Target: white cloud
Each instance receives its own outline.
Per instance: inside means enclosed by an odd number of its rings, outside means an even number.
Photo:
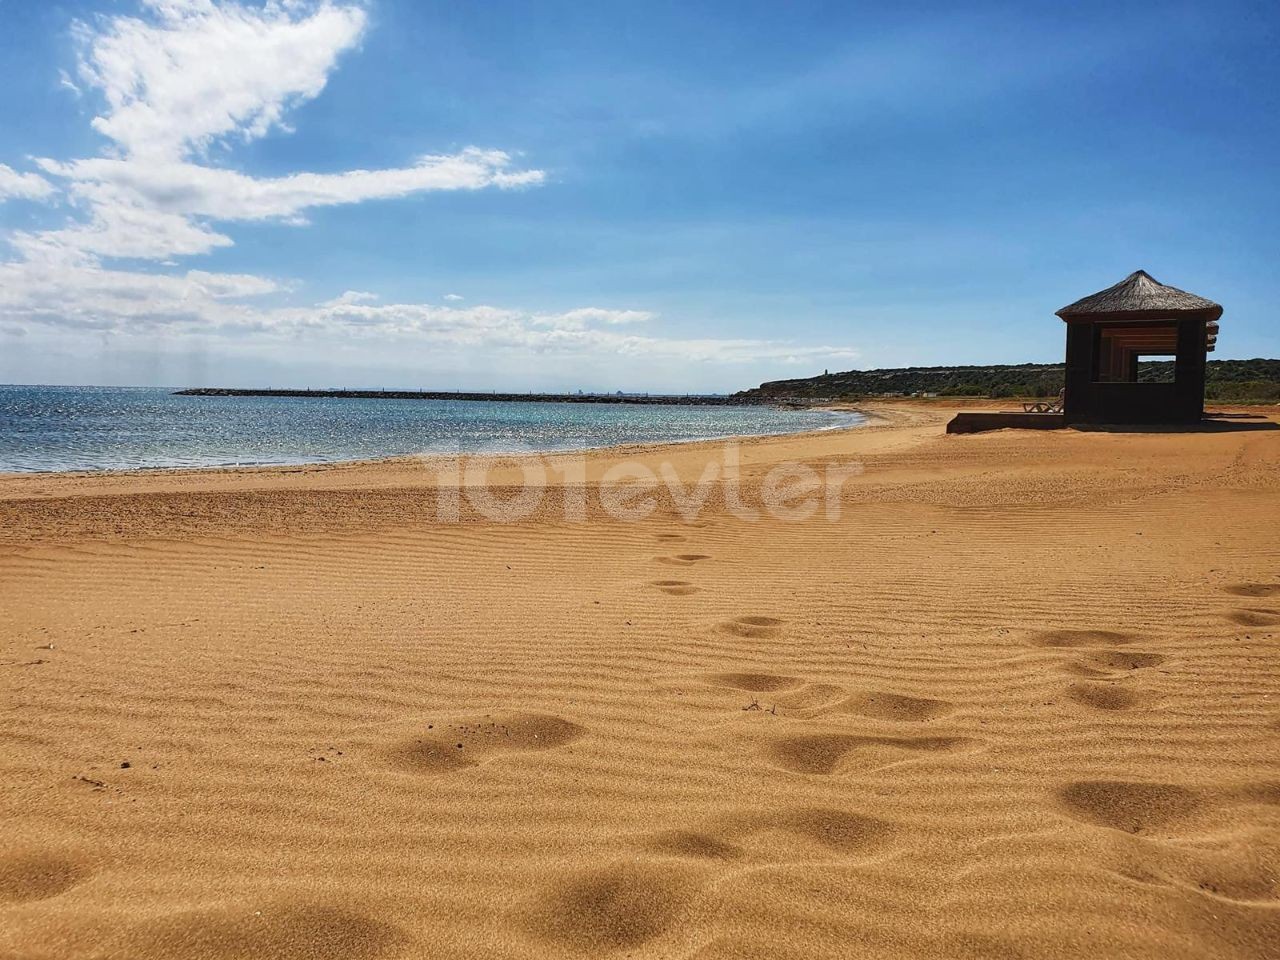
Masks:
[[[378,295],[370,292],[363,291],[347,290],[338,297],[320,304],[321,307],[334,307],[350,305],[373,302],[379,299]]]
[[[89,257],[122,257],[161,260],[173,257],[208,253],[215,249],[233,245],[231,238],[183,216],[161,212],[143,205],[125,202],[99,202],[91,205],[90,220],[61,229],[34,233],[18,232],[11,236],[10,243],[28,259],[59,260],[70,263],[84,260]]]
[[[55,191],[53,185],[36,173],[20,173],[5,165],[0,163],[0,201],[9,198],[36,200],[48,199]]]
[[[653,313],[637,310],[615,310],[592,307],[584,307],[557,314],[538,314],[533,317],[533,321],[540,326],[555,327],[561,329],[581,329],[591,324],[600,324],[612,326],[644,322],[653,319]]]
[[[466,298],[462,296],[454,293],[446,293],[443,298],[445,301],[456,302],[462,301]]]
[[[305,226],[307,209],[395,198],[428,191],[507,189],[538,185],[544,172],[516,168],[506,151],[470,147],[453,154],[425,154],[408,166],[320,174],[302,172],[267,179],[201,161],[211,145],[251,140],[284,126],[288,109],[321,94],[340,56],[357,45],[368,23],[363,4],[333,0],[268,0],[263,6],[227,0],[142,0],[138,16],[104,16],[75,26],[81,50],[78,74],[88,90],[100,94],[105,107],[91,125],[114,143],[106,155],[88,159],[36,161],[47,178],[0,167],[0,197],[62,198],[79,214],[65,227],[9,238],[21,255],[43,260],[123,257],[159,260],[210,253],[235,241],[212,223],[272,219]],[[80,91],[62,71],[61,85]]]
[[[59,69],[59,88],[69,90],[75,97],[79,98],[82,94],[81,90],[71,79],[65,69]]]
[[[502,151],[469,148],[457,154],[423,156],[411,167],[374,170],[357,170],[336,174],[299,173],[279,178],[255,178],[236,171],[184,163],[140,163],[129,160],[98,158],[62,163],[44,158],[37,162],[47,174],[69,180],[71,193],[97,206],[137,206],[185,216],[198,215],[224,221],[287,218],[309,208],[400,197],[419,192],[443,190],[471,190],[493,187],[506,189],[540,183],[544,174],[538,170],[510,171],[511,157]]]
[[[387,344],[401,356],[416,349],[463,355],[537,355],[577,361],[606,355],[699,363],[737,364],[763,361],[786,363],[851,359],[855,354],[848,349],[753,339],[682,339],[620,332],[617,327],[651,321],[652,313],[589,307],[554,313],[481,305],[462,307],[412,303],[375,304],[376,294],[350,290],[335,298],[311,306],[271,306],[254,302],[263,296],[288,292],[275,282],[254,276],[190,271],[177,276],[105,269],[97,265],[27,262],[0,264],[0,322],[62,332],[90,329],[123,337],[152,337],[158,330],[170,335],[214,335],[231,342],[251,337],[256,344],[297,341],[346,345],[364,342]]]
[[[320,95],[339,56],[357,44],[368,21],[362,6],[318,0],[307,2],[270,0],[262,7],[202,0],[144,0],[150,17],[115,16],[95,25],[79,24],[77,31],[84,48],[78,71],[82,81],[103,94],[108,109],[93,121],[94,128],[117,143],[127,155],[173,160],[208,147],[215,139],[233,134],[244,140],[260,137],[282,122],[287,108]]]

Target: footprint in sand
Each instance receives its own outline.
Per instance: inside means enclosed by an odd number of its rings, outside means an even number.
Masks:
[[[311,903],[285,903],[272,905],[253,904],[253,908],[188,911],[155,918],[126,932],[120,942],[119,956],[161,956],[175,960],[252,957],[267,960],[367,960],[403,954],[410,940],[399,928],[337,906]]]
[[[1078,704],[1094,709],[1110,711],[1120,711],[1129,709],[1141,703],[1143,698],[1137,693],[1115,685],[1103,683],[1077,683],[1067,687],[1067,695],[1069,699]]]
[[[1149,668],[1164,662],[1165,657],[1147,652],[1118,649],[1140,638],[1136,634],[1099,630],[1059,629],[1032,634],[1031,642],[1035,645],[1055,649],[1080,650],[1081,656],[1063,665],[1067,672],[1092,681],[1118,679],[1137,670]],[[1077,704],[1094,710],[1123,711],[1140,705],[1145,699],[1141,693],[1115,684],[1098,682],[1082,682],[1070,685],[1066,691],[1067,698]]]
[[[803,681],[796,677],[763,673],[743,672],[711,674],[706,679],[714,685],[755,693],[784,691],[800,686]]]
[[[708,674],[704,679],[713,685],[755,694],[774,694],[766,701],[770,707],[776,706],[798,711],[807,711],[829,706],[845,695],[844,688],[831,684],[806,682],[801,678],[793,676],[746,672]]]
[[[1038,632],[1031,635],[1031,641],[1034,645],[1051,648],[1108,647],[1129,644],[1138,638],[1134,634],[1105,630],[1058,629]]]
[[[1206,817],[1212,817],[1217,805],[1280,804],[1280,785],[1263,783],[1205,792],[1170,784],[1127,781],[1078,781],[1066,785],[1056,794],[1061,809],[1077,821],[1134,835],[1117,843],[1119,875],[1146,884],[1181,886],[1215,898],[1247,903],[1274,902],[1280,889],[1280,846],[1269,830],[1256,826],[1236,827],[1224,833],[1220,824],[1213,824],[1205,833]]]
[[[1155,667],[1165,662],[1166,658],[1157,654],[1137,651],[1103,650],[1089,653],[1067,664],[1064,668],[1069,672],[1082,677],[1093,679],[1119,677],[1135,671]]]
[[[701,561],[711,559],[710,555],[693,553],[685,553],[659,557],[655,558],[657,562],[673,566],[691,566]]]
[[[1166,873],[1176,882],[1217,898],[1240,902],[1273,905],[1280,895],[1280,848],[1269,831],[1255,829],[1242,831],[1224,840],[1215,839],[1214,846],[1199,846],[1193,851],[1169,851],[1162,858]]]
[[[915,697],[886,692],[862,692],[849,697],[835,706],[833,712],[848,714],[889,721],[917,722],[931,720],[954,712],[955,705],[945,700]]]
[[[679,580],[653,580],[648,584],[664,594],[676,596],[686,596],[699,592],[701,588],[687,581]]]
[[[779,634],[785,621],[773,617],[754,615],[747,615],[738,617],[720,624],[718,629],[732,635],[744,638],[758,638],[775,636]]]
[[[1256,608],[1234,610],[1226,615],[1227,619],[1238,625],[1250,627],[1263,627],[1280,625],[1280,612],[1269,608]]]
[[[783,707],[790,711],[810,713],[817,713],[829,708],[845,697],[848,692],[842,687],[831,683],[810,682],[795,690],[786,692],[773,699],[777,706]]]
[[[971,739],[960,737],[903,737],[832,734],[806,734],[782,738],[769,743],[764,750],[766,759],[782,769],[801,774],[831,775],[848,768],[879,769],[908,759],[917,754],[952,752],[973,744]]]
[[[696,860],[721,861],[734,861],[743,859],[746,855],[744,848],[731,840],[718,836],[713,832],[676,829],[657,833],[646,839],[642,845],[645,849],[658,854]]]
[[[1250,598],[1266,598],[1280,595],[1280,584],[1262,583],[1242,583],[1224,587],[1222,591],[1234,596]]]
[[[1280,782],[1268,782],[1264,781],[1245,785],[1234,788],[1229,794],[1230,798],[1240,803],[1254,804],[1270,806],[1280,806]]]
[[[524,908],[520,924],[536,939],[561,949],[567,949],[593,957],[610,952],[636,948],[656,938],[676,924],[682,912],[697,891],[697,883],[691,876],[640,864],[619,864],[578,873],[542,889]]]
[[[415,737],[396,746],[387,756],[400,767],[413,772],[434,774],[449,773],[486,762],[501,754],[545,750],[563,746],[579,739],[587,732],[581,726],[557,716],[527,713],[490,714],[474,719],[430,724]]]
[[[772,811],[750,811],[713,818],[703,828],[667,830],[640,839],[640,848],[663,859],[663,864],[623,863],[577,873],[541,889],[522,911],[521,924],[535,939],[588,956],[638,948],[676,927],[716,865],[727,866],[738,862],[788,863],[855,859],[883,848],[899,830],[895,825],[879,819],[833,808],[807,807]]]
[[[877,818],[828,807],[801,807],[788,809],[744,812],[715,818],[698,830],[669,830],[652,835],[641,842],[645,850],[662,855],[694,860],[730,862],[745,861],[780,863],[854,858],[880,850],[898,832],[895,825]]]
[[[81,883],[92,874],[86,862],[60,855],[42,852],[23,852],[0,857],[0,902],[22,903],[52,898]]]
[[[1110,780],[1089,780],[1069,783],[1058,792],[1058,800],[1067,814],[1082,822],[1116,829],[1135,834],[1148,833],[1186,820],[1202,808],[1204,799],[1196,792],[1174,784]]]

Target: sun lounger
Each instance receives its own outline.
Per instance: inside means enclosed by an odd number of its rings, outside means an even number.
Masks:
[[[1024,413],[1062,413],[1065,396],[1065,388],[1059,392],[1056,399],[1052,401],[1043,401],[1025,402],[1022,404]]]

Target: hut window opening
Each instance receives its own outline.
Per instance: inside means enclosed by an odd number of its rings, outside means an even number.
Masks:
[[[1099,327],[1095,345],[1094,382],[1127,383],[1148,383],[1173,382],[1173,364],[1152,364],[1145,361],[1176,357],[1178,332],[1176,323]]]

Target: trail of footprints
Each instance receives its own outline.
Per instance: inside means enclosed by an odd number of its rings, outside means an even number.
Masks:
[[[635,862],[633,858],[574,875],[544,890],[522,918],[525,929],[538,939],[591,956],[633,948],[653,940],[675,925],[702,888],[724,871],[781,864],[858,860],[890,849],[902,828],[877,818],[834,807],[806,806],[731,812],[697,823],[662,830],[636,838],[633,846],[661,863]],[[799,676],[743,671],[700,676],[705,684],[756,698],[767,694],[771,703],[809,716],[828,713],[865,716],[879,720],[921,722],[943,716],[952,710],[950,703],[883,692],[850,693],[837,685],[809,682]],[[866,755],[883,764],[913,753],[952,749],[961,743],[960,738],[807,734],[784,736],[766,743],[761,751],[779,769],[802,774],[832,774],[852,755]],[[765,615],[744,615],[716,625],[720,632],[747,640],[781,636],[784,620]],[[688,581],[654,580],[649,585],[665,593],[685,597],[699,588]],[[705,554],[687,553],[654,558],[664,565],[690,566],[711,558]],[[660,541],[676,539],[678,535],[658,534]]]
[[[1225,614],[1226,619],[1236,625],[1256,628],[1280,626],[1280,608],[1268,606],[1250,606],[1231,610]],[[1250,600],[1267,600],[1280,597],[1280,583],[1240,583],[1223,588],[1224,592],[1234,597]]]
[[[1066,688],[1067,697],[1079,705],[1093,710],[1124,711],[1149,704],[1149,699],[1140,686],[1126,682],[1136,673],[1162,664],[1166,659],[1158,654],[1130,649],[1128,645],[1142,639],[1134,634],[1102,630],[1064,630],[1041,631],[1033,636],[1032,642],[1039,646],[1071,652],[1074,656],[1063,663],[1063,670],[1081,679]],[[1280,609],[1254,607],[1231,610],[1224,616],[1231,622],[1240,626],[1263,627],[1280,625]],[[1280,583],[1241,583],[1222,588],[1227,595],[1252,599],[1264,599],[1280,596]]]
[[[1234,787],[1203,790],[1171,783],[1116,780],[1081,780],[1068,783],[1058,790],[1055,800],[1063,814],[1089,827],[1107,829],[1131,836],[1116,842],[1113,869],[1126,878],[1148,885],[1181,887],[1218,899],[1273,907],[1280,898],[1280,878],[1275,867],[1280,860],[1280,844],[1257,829],[1223,830],[1223,822],[1231,820],[1241,806],[1280,807],[1280,783],[1253,783]]]
[[[632,846],[660,862],[625,860],[550,883],[517,914],[525,930],[535,938],[590,955],[639,947],[672,928],[718,871],[790,863],[856,860],[884,854],[902,837],[901,825],[835,807],[808,806],[728,813],[692,825],[661,830],[635,839]],[[1125,850],[1120,870],[1139,882],[1185,886],[1210,896],[1248,903],[1274,903],[1278,894],[1273,858],[1257,856],[1257,848],[1211,848],[1191,844],[1220,811],[1241,805],[1280,806],[1280,782],[1207,792],[1173,784],[1081,779],[1062,786],[1052,800],[1065,816],[1088,827],[1130,834],[1140,846]],[[269,921],[220,911],[185,911],[121,934],[125,949],[146,952],[159,943],[180,959],[214,944],[223,956],[252,951],[283,957],[355,958],[400,955],[410,942],[398,928],[323,903],[283,903]],[[584,727],[555,715],[511,711],[433,723],[385,751],[385,761],[411,774],[449,776],[513,755],[564,748],[588,734]],[[951,702],[884,691],[853,691],[792,675],[745,671],[704,674],[706,684],[768,701],[806,719],[854,716],[890,723],[927,724],[953,712]],[[877,769],[920,756],[970,749],[978,742],[959,736],[818,731],[791,733],[765,742],[761,754],[776,768],[801,776],[829,776],[848,769]],[[1033,634],[1031,643],[1063,654],[1062,670],[1078,679],[1066,688],[1073,702],[1093,710],[1127,710],[1146,702],[1142,691],[1122,682],[1165,661],[1161,655],[1133,648],[1133,634],[1094,630],[1052,630]],[[0,858],[0,903],[18,904],[54,898],[86,881],[93,874],[87,862],[37,851]],[[785,625],[781,619],[753,614],[719,624],[721,632],[752,639],[778,636]],[[1231,621],[1248,626],[1280,624],[1277,611],[1257,608],[1230,613]],[[1225,589],[1231,595],[1255,600],[1280,596],[1280,584],[1239,584]],[[687,596],[701,589],[687,580],[650,580],[650,586],[672,596]],[[655,558],[665,565],[692,566],[711,557],[686,553]],[[678,534],[658,534],[660,542],[684,539]]]
[[[663,830],[635,839],[636,849],[660,860],[656,863],[626,861],[578,873],[544,890],[522,918],[526,929],[537,938],[593,957],[640,946],[678,925],[688,908],[702,891],[729,870],[784,864],[855,860],[877,855],[890,848],[901,831],[898,826],[876,818],[827,807],[799,807],[774,811],[748,810],[716,817],[694,827]]]
[[[1035,633],[1030,640],[1034,645],[1071,654],[1061,665],[1064,671],[1081,679],[1066,688],[1066,696],[1075,703],[1090,710],[1105,711],[1124,711],[1148,702],[1146,693],[1128,682],[1137,672],[1155,667],[1165,662],[1164,656],[1150,652],[1128,649],[1128,645],[1141,639],[1137,635],[1113,631],[1060,629]]]
[[[585,732],[584,727],[557,716],[535,713],[508,712],[461,719],[446,723],[431,723],[419,735],[395,745],[387,754],[389,760],[406,771],[423,774],[446,774],[483,764],[504,755],[562,747],[581,738]]]

